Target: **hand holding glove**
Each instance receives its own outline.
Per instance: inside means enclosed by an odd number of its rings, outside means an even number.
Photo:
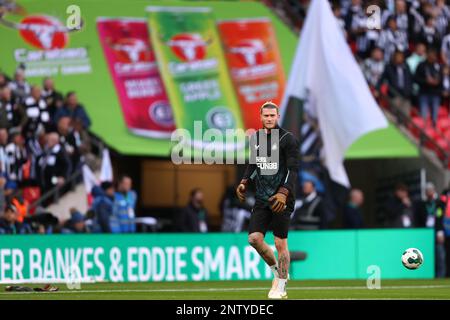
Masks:
[[[280,187],[276,194],[269,198],[269,202],[272,203],[271,206],[272,211],[276,213],[280,213],[283,212],[286,207],[286,202],[289,191],[288,189],[284,187]]]

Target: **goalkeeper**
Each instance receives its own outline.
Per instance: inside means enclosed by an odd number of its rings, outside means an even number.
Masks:
[[[267,102],[260,107],[260,115],[263,127],[250,137],[250,154],[251,160],[245,171],[244,175],[236,190],[237,196],[241,202],[245,201],[245,194],[250,181],[254,184],[256,191],[256,200],[250,219],[248,241],[270,267],[274,275],[271,289],[268,295],[269,299],[287,299],[286,287],[290,260],[287,241],[290,217],[294,209],[295,197],[295,189],[299,166],[299,144],[296,138],[289,132],[279,127],[278,122],[280,117],[278,108],[273,102]],[[264,240],[265,234],[269,229],[273,230],[275,244],[278,254],[278,261],[275,257],[274,252]]]

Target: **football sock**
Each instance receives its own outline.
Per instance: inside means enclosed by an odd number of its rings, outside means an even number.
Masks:
[[[276,264],[271,266],[270,265],[270,269],[271,269],[273,273],[275,278],[279,278],[278,269],[278,264]]]

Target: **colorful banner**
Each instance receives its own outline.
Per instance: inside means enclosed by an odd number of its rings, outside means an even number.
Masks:
[[[267,17],[271,20],[279,41],[285,71],[289,68],[297,40],[294,33],[267,7],[257,2],[186,1],[173,0],[169,1],[153,0],[149,3],[141,0],[129,0],[124,7],[123,0],[94,1],[90,0],[54,0],[14,0],[8,5],[0,21],[0,38],[2,42],[0,53],[0,70],[11,77],[19,64],[24,63],[27,80],[31,84],[42,84],[43,77],[49,76],[54,79],[56,89],[64,94],[70,91],[76,91],[79,100],[85,108],[92,121],[91,131],[100,138],[111,148],[122,154],[131,155],[170,157],[173,145],[169,139],[138,136],[129,130],[135,127],[125,119],[122,100],[124,95],[119,95],[117,81],[111,73],[111,61],[107,61],[97,24],[98,17],[128,17],[148,20],[147,6],[188,7],[194,9],[198,7],[207,7],[211,9],[216,19],[233,19],[259,17]],[[224,86],[220,83],[221,93],[225,96],[223,105],[238,119],[236,126],[241,127],[242,120],[232,84]],[[219,112],[215,112],[211,115],[216,123],[226,123],[230,117]],[[226,82],[231,82],[226,64],[219,63],[223,69]],[[79,18],[83,23],[80,30],[69,29]],[[166,120],[165,108],[157,108],[159,117]],[[24,10],[11,10],[15,3]],[[210,21],[208,28],[212,30],[217,27]],[[134,109],[130,104],[126,104],[126,110]],[[220,38],[215,42],[211,46],[220,45]],[[170,29],[173,23],[169,20],[169,27],[160,28]],[[0,0],[0,12],[4,9]],[[168,94],[172,88],[165,87]],[[179,106],[181,111],[186,106]]]
[[[263,103],[267,101],[271,101],[280,105],[285,85],[285,77],[282,65],[277,41],[270,20],[266,18],[227,20],[218,22],[218,26],[234,86],[238,97],[242,112],[245,126],[248,130],[249,128],[258,129],[262,126],[259,115],[260,108]]]
[[[160,76],[154,54],[149,41],[149,36],[145,19],[133,18],[107,18],[101,17],[96,20],[99,37],[120,102],[125,121],[129,130],[136,134],[156,138],[169,138],[175,127],[171,109],[165,89]]]
[[[190,135],[190,143],[196,148],[202,148],[204,140],[203,135],[198,135],[199,128],[194,125],[197,120],[201,125],[201,133],[208,129],[217,129],[226,135],[235,135],[225,131],[229,129],[243,128],[240,111],[228,73],[214,19],[210,8],[168,7],[148,7],[150,32],[152,41],[165,85],[168,91],[177,126],[188,131]],[[224,149],[236,149],[236,144],[230,139],[231,143],[224,143]]]
[[[85,235],[48,235],[0,236],[0,283],[23,282],[75,282],[111,281],[116,282],[189,281],[228,280],[272,280],[271,271],[253,248],[247,243],[247,234],[217,233],[209,234],[162,234],[108,235],[97,234]],[[294,251],[303,251],[307,256],[305,261],[291,261],[290,279],[366,279],[371,275],[370,271],[375,267],[379,268],[381,279],[408,278],[434,278],[434,229],[384,229],[382,230],[356,230],[289,232],[289,250]],[[401,256],[404,250],[410,247],[418,247],[424,253],[424,263],[418,270],[408,270],[401,264]],[[273,234],[267,234],[267,240],[273,248]]]

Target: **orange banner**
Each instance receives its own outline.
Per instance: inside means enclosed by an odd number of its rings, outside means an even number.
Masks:
[[[256,129],[261,128],[261,123],[259,115],[259,109],[262,104],[267,101],[271,101],[279,105],[282,99],[285,83],[285,77],[281,62],[278,44],[270,20],[265,18],[258,18],[254,19],[227,20],[218,22],[218,26],[225,52],[227,62],[242,112],[246,129]]]

